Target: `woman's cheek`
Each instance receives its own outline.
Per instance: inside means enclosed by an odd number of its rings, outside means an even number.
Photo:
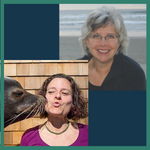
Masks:
[[[45,111],[48,111],[48,101],[45,106]]]
[[[100,44],[92,42],[89,40],[86,41],[86,47],[87,45],[88,49],[92,49],[98,46]]]

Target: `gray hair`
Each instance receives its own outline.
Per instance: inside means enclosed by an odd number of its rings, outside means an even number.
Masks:
[[[128,46],[128,38],[127,33],[122,16],[120,14],[117,10],[111,7],[110,7],[102,6],[104,7],[95,10],[91,12],[88,16],[86,21],[82,27],[81,31],[81,35],[80,39],[79,39],[82,45],[84,50],[86,51],[88,55],[90,55],[89,51],[86,45],[85,41],[90,34],[95,30],[101,27],[103,27],[109,24],[109,23],[113,24],[115,28],[117,33],[119,36],[120,48],[119,46],[118,52],[122,53],[126,53],[125,52]]]

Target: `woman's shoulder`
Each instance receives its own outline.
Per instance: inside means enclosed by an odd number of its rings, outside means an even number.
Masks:
[[[123,54],[118,54],[116,57],[116,63],[119,63],[122,68],[123,66],[123,69],[127,68],[126,69],[131,71],[134,72],[132,71],[137,72],[137,71],[143,73],[144,72],[140,65],[134,60],[131,58]]]
[[[80,123],[77,123],[78,127],[84,128],[89,126],[88,125]]]
[[[88,125],[83,124],[81,123],[77,123],[78,127],[81,128],[88,128]]]
[[[40,126],[35,126],[35,127],[27,129],[23,135],[23,136],[27,135],[34,134],[38,131],[39,127]]]
[[[88,146],[88,125],[83,124],[79,123],[75,124],[78,126],[79,130],[79,135],[77,139],[72,145],[73,146]]]
[[[72,123],[72,125],[76,128],[77,128],[81,131],[87,131],[88,129],[88,125],[87,125],[80,123]]]
[[[29,143],[34,139],[37,137],[38,137],[39,133],[38,132],[39,126],[37,126],[26,130],[23,135],[21,140],[21,144],[19,145],[24,146],[28,145],[28,143]]]
[[[124,89],[142,90],[145,90],[146,88],[146,79],[144,71],[140,65],[135,61],[131,58],[122,54],[118,54],[116,58],[115,65],[114,65],[116,70],[118,69],[120,74],[121,74],[122,79],[120,80],[124,80],[123,82],[127,87]]]

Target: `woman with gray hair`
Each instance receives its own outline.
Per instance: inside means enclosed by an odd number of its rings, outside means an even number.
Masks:
[[[124,55],[125,50],[127,49],[128,43],[128,38],[127,33],[122,16],[120,14],[116,9],[108,7],[101,7],[103,8],[97,9],[90,13],[85,23],[82,28],[81,37],[80,39],[82,43],[84,50],[87,52],[89,60],[89,85],[90,89],[107,90],[145,90],[146,86],[145,75],[142,69],[139,64],[127,56]]]

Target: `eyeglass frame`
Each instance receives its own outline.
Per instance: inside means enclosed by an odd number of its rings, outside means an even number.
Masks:
[[[115,34],[108,34],[105,36],[104,37],[97,33],[95,34],[90,34],[88,37],[94,40],[101,40],[102,42],[103,39],[108,42],[114,41],[115,40],[119,38],[119,35]],[[98,36],[96,37],[94,39],[94,36]],[[109,36],[114,36],[112,38]]]

